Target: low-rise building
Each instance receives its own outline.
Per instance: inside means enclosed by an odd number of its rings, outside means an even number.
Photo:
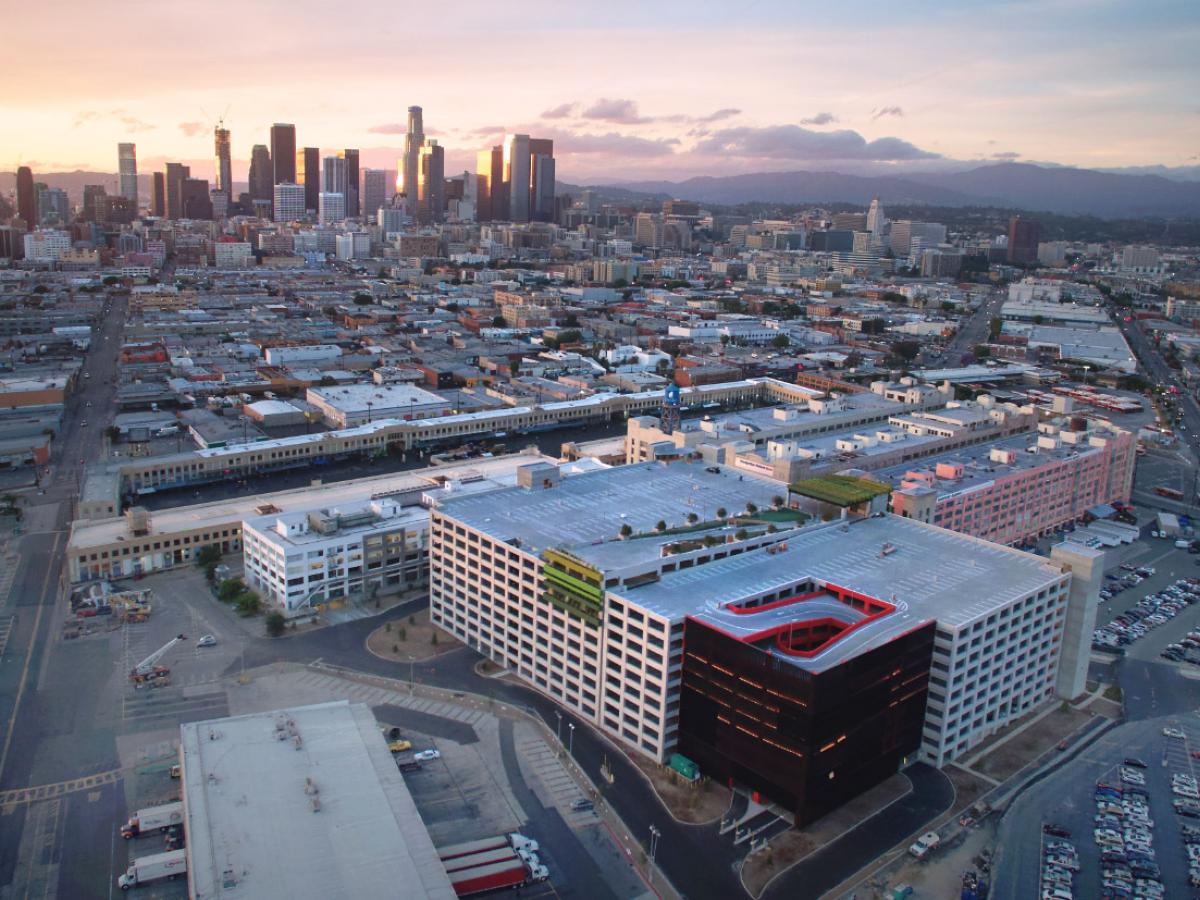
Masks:
[[[327,423],[333,428],[351,428],[376,420],[392,419],[413,420],[438,416],[451,410],[451,404],[440,396],[411,385],[397,383],[384,385],[370,384],[355,384],[336,387],[316,387],[307,389],[307,400],[319,410]]]
[[[217,898],[380,897],[402,894],[434,900],[456,900],[450,879],[368,705],[345,700],[182,724],[179,748],[189,897]]]

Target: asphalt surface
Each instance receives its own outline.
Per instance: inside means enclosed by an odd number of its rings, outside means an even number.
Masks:
[[[762,896],[771,900],[787,900],[800,896],[817,897],[839,885],[868,862],[881,856],[921,827],[950,808],[955,796],[954,784],[939,770],[922,762],[902,770],[912,785],[911,792],[865,821],[830,844],[803,860],[783,877],[772,883]]]
[[[1193,452],[1200,448],[1200,406],[1190,391],[1183,387],[1176,371],[1167,366],[1162,355],[1142,329],[1138,320],[1123,322],[1123,310],[1114,309],[1114,315],[1123,334],[1141,363],[1146,377],[1152,384],[1178,387],[1180,392],[1176,396],[1179,410],[1183,415],[1183,423],[1188,430],[1180,435],[1184,444]]]
[[[33,777],[44,741],[52,741],[72,719],[72,698],[47,690],[46,661],[64,607],[55,608],[60,599],[67,530],[71,521],[85,463],[99,456],[103,423],[112,409],[115,389],[108,381],[114,380],[126,299],[113,298],[86,355],[75,392],[67,399],[63,430],[53,446],[50,464],[40,478],[41,487],[23,494],[26,533],[20,540],[17,569],[5,614],[14,615],[13,627],[0,668],[0,726],[4,740],[0,748],[0,790],[21,787],[41,781]],[[17,871],[19,851],[29,807],[22,805],[6,818],[0,830],[0,886],[19,884],[27,894],[40,875],[32,871]],[[102,789],[93,803],[73,814],[85,820],[78,829],[78,845],[71,849],[108,860],[110,827],[95,828],[115,801],[115,791]],[[41,856],[42,870],[51,872],[63,847],[52,835]],[[84,896],[75,889],[71,866],[62,866],[61,896]],[[82,423],[95,416],[96,427]],[[103,758],[106,750],[99,747],[97,755]]]
[[[1052,823],[1067,827],[1079,856],[1080,868],[1073,885],[1076,898],[1100,897],[1100,854],[1093,839],[1094,795],[1096,781],[1118,782],[1117,766],[1128,756],[1147,762],[1145,790],[1150,794],[1150,815],[1154,822],[1153,845],[1168,899],[1194,896],[1187,882],[1187,866],[1178,826],[1181,821],[1175,814],[1171,803],[1170,772],[1191,770],[1191,761],[1187,751],[1198,746],[1195,742],[1200,732],[1200,719],[1193,713],[1181,716],[1161,717],[1124,724],[1103,735],[1075,758],[1017,798],[1002,820],[999,841],[1001,851],[993,868],[996,878],[992,896],[998,900],[1021,900],[1038,895],[1043,824]],[[1182,742],[1161,736],[1161,728],[1169,723],[1183,728],[1191,740]]]

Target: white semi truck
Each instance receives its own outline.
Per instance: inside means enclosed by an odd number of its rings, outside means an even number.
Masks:
[[[168,827],[181,823],[183,819],[183,806],[182,801],[175,801],[161,805],[138,810],[121,829],[122,837],[127,840],[140,835],[149,833],[156,830],[165,831]]]
[[[138,858],[133,860],[125,873],[118,877],[118,884],[121,889],[126,891],[134,887],[166,878],[176,878],[187,872],[186,852],[183,848]]]

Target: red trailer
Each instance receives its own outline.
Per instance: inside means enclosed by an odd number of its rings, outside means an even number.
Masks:
[[[464,897],[490,890],[520,886],[526,882],[526,869],[524,863],[515,858],[511,861],[471,868],[448,873],[451,882],[458,897]]]

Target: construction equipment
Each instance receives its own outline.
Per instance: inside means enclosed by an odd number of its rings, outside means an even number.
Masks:
[[[147,657],[134,667],[130,674],[131,679],[137,684],[148,682],[168,677],[170,672],[169,667],[157,665],[158,661],[173,647],[187,638],[183,634],[179,634]]]

